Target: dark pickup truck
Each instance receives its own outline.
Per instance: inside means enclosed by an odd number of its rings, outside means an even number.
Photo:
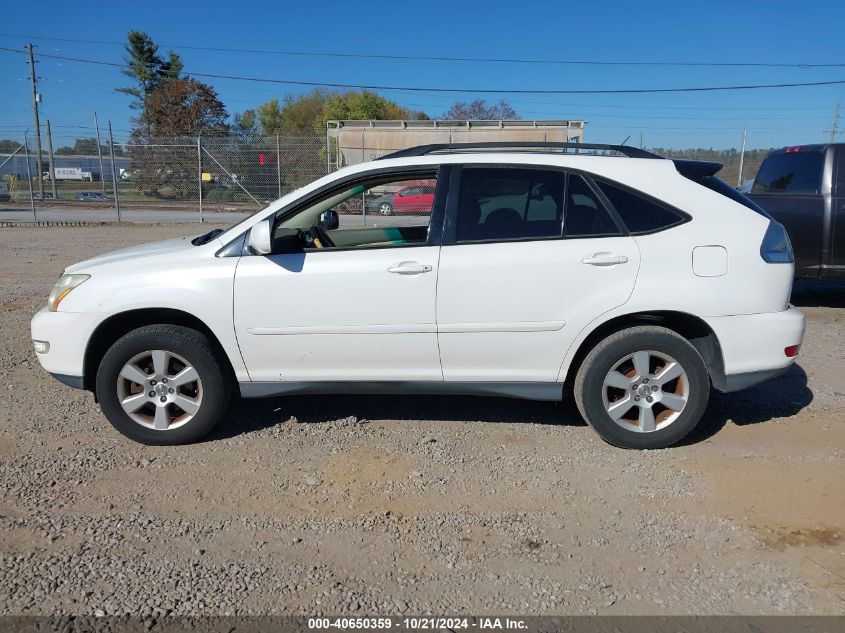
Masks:
[[[748,196],[784,226],[789,234],[795,257],[795,276],[803,278],[845,278],[845,142],[788,147],[770,152],[762,163]]]

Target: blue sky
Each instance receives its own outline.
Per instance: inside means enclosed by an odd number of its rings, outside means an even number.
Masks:
[[[394,55],[623,61],[845,64],[845,3],[836,1],[628,2],[439,2],[409,3],[291,2],[235,3],[228,1],[57,2],[47,0],[34,5],[22,2],[6,3],[0,25],[0,47],[17,48],[32,40],[38,52],[119,63],[124,55],[120,45],[59,41],[53,38],[122,42],[129,28],[147,31],[164,49],[178,50],[190,71],[305,81],[455,88],[536,89],[644,88],[844,80],[845,68],[611,66],[363,59],[189,50],[183,46]],[[844,102],[840,129],[845,126],[845,85],[705,93],[627,95],[478,95],[493,100],[505,97],[524,118],[586,118],[586,141],[639,143],[641,130],[647,147],[738,147],[746,127],[749,147],[768,147],[828,140],[836,103]],[[111,120],[118,139],[124,139],[131,125],[127,97],[112,90],[127,83],[118,68],[42,58],[37,65],[43,99],[42,118],[52,120],[55,145],[93,133],[93,111],[98,111],[101,124]],[[31,93],[25,56],[0,50],[0,138],[17,138],[32,124]],[[308,90],[302,87],[199,78],[214,85],[231,115],[284,93]],[[385,95],[409,107],[439,116],[455,99],[470,100],[474,93],[440,94],[384,91]]]

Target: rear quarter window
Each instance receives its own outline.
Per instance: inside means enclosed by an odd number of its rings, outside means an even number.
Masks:
[[[815,151],[803,152],[799,152],[775,154],[767,157],[762,164],[751,189],[751,193],[819,193],[820,189],[825,157],[824,153]]]
[[[686,217],[677,212],[646,197],[607,182],[596,180],[598,185],[631,233],[648,233],[666,229],[684,222]]]

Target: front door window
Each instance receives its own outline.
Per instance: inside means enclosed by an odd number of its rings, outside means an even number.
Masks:
[[[320,198],[280,223],[274,230],[274,252],[289,252],[299,246],[302,250],[392,247],[426,244],[437,183],[436,174],[423,173],[405,176],[382,177],[353,184]]]

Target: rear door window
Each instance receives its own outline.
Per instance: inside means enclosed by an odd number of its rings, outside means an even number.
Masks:
[[[464,168],[462,172],[457,219],[456,241],[463,242],[553,238],[561,236],[564,180],[564,172],[548,170],[507,168]]]
[[[813,151],[797,151],[772,155],[766,158],[761,166],[757,176],[751,189],[752,193],[819,193],[820,189],[825,156],[823,152]]]

